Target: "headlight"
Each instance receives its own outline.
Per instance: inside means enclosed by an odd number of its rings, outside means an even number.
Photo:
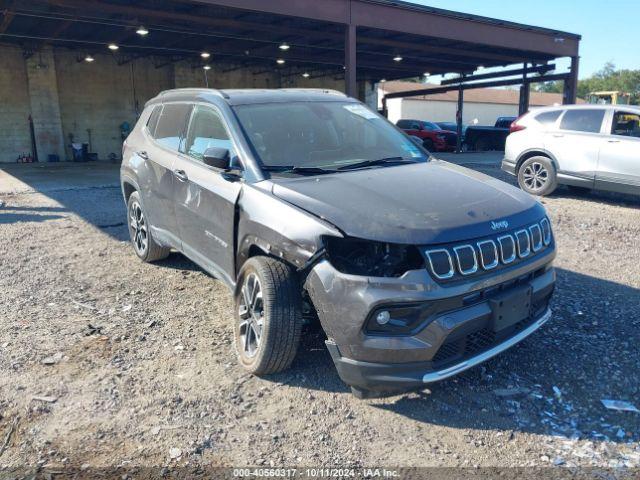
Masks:
[[[358,239],[350,239],[331,237],[325,237],[325,246],[329,260],[334,267],[342,273],[366,276],[389,277],[398,277],[411,270],[424,268],[424,261],[417,248],[413,246],[370,241]]]

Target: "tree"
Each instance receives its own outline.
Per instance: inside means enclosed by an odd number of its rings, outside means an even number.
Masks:
[[[607,62],[602,69],[598,71],[591,76],[578,82],[578,97],[582,98],[586,98],[588,93],[596,91],[620,91],[631,94],[631,102],[635,104],[640,104],[640,70],[631,70],[627,69],[617,70],[613,63]],[[559,93],[563,93],[563,82],[553,81],[536,85],[536,91],[544,92]]]

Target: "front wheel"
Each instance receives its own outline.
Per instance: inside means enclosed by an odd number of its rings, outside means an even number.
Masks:
[[[423,142],[423,146],[426,150],[430,152],[434,152],[435,151],[435,147],[433,141],[430,139],[425,139]]]
[[[518,183],[523,190],[533,195],[543,196],[551,194],[557,187],[557,178],[555,169],[550,159],[546,157],[537,156],[528,159],[523,162],[518,171]]]
[[[235,321],[235,343],[240,363],[249,372],[256,375],[276,373],[287,369],[295,357],[300,341],[302,326],[302,302],[299,284],[294,270],[283,262],[269,257],[258,256],[249,259],[241,269],[235,297],[236,316]]]

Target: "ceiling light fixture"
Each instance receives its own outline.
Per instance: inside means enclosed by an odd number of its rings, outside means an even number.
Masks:
[[[211,56],[209,52],[204,51],[199,55],[203,58],[206,59],[210,57]]]
[[[112,51],[117,51],[119,48],[118,44],[112,43],[108,45],[108,48]]]
[[[424,72],[423,75],[424,76],[426,77],[430,76],[430,72]]]
[[[285,64],[285,60],[281,58],[280,58],[276,60],[276,63],[279,65],[281,65]]]
[[[283,43],[279,45],[279,49],[283,51],[286,51],[290,49],[290,45],[287,44],[287,43]]]
[[[149,30],[143,26],[140,26],[136,31],[137,34],[141,36],[145,36],[149,34]]]
[[[90,63],[94,61],[95,60],[94,57],[89,54],[88,53],[84,59],[86,62]]]
[[[401,62],[403,59],[403,57],[399,55],[397,55],[392,59],[396,62]]]
[[[209,65],[205,65],[202,67],[204,70],[208,70],[207,71],[211,69],[211,66]]]
[[[387,80],[383,78],[384,79],[380,79],[379,82],[381,83],[385,83]]]
[[[309,78],[310,76],[311,75],[307,72],[305,72],[301,75],[305,78]]]

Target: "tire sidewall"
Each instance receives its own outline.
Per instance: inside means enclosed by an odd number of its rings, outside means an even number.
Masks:
[[[548,195],[556,189],[557,185],[557,177],[555,168],[552,162],[549,158],[540,156],[535,156],[524,161],[521,165],[518,171],[518,183],[521,189],[534,196],[543,196]],[[528,165],[534,164],[532,163],[539,163],[544,166],[548,173],[548,179],[544,186],[538,190],[531,189],[524,183],[524,171]]]

